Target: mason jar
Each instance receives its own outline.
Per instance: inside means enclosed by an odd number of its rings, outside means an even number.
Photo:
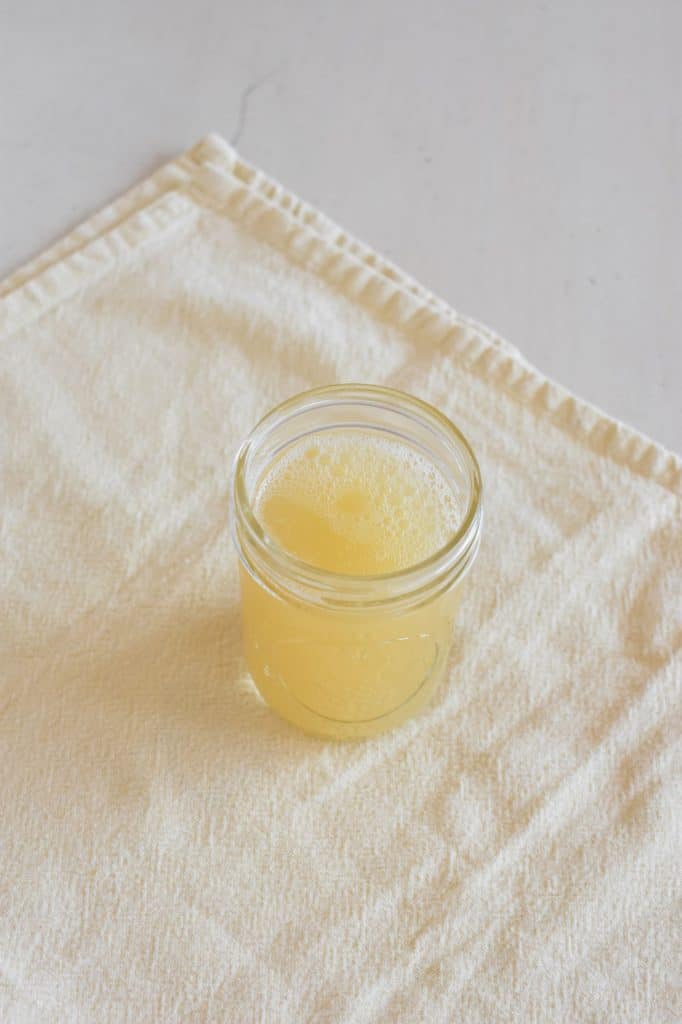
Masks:
[[[467,440],[449,419],[429,404],[400,391],[369,385],[335,385],[301,393],[269,411],[242,444],[236,457],[233,480],[234,538],[240,561],[241,609],[244,652],[251,676],[265,701],[281,717],[313,735],[339,739],[368,737],[398,726],[425,706],[443,677],[453,641],[453,628],[464,578],[478,551],[482,519],[481,478],[477,461]],[[259,519],[257,498],[262,481],[274,463],[296,444],[342,436],[353,441],[371,437],[399,443],[433,464],[451,488],[460,512],[455,528],[444,544],[425,560],[392,572],[376,575],[348,575],[311,565],[279,545]]]

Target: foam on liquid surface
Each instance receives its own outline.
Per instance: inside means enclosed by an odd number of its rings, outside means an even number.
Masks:
[[[405,444],[359,431],[348,431],[337,434],[325,434],[297,443],[276,461],[260,483],[256,499],[255,513],[273,539],[288,552],[317,567],[335,572],[358,575],[373,575],[407,568],[429,557],[447,542],[460,523],[462,514],[456,495],[439,469],[426,458]]]

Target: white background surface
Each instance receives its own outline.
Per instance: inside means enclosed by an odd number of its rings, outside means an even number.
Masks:
[[[247,157],[409,271],[461,310],[499,330],[550,376],[671,447],[682,449],[682,284],[682,60],[682,5],[675,0],[577,0],[571,3],[492,0],[367,0],[363,2],[184,0],[119,0],[107,3],[0,0],[0,275],[4,275],[208,130],[220,131]]]

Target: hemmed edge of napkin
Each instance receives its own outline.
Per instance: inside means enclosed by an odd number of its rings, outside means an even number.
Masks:
[[[212,174],[225,179],[243,199],[228,211],[234,219],[245,220],[254,215],[274,215],[279,221],[280,248],[286,248],[295,260],[317,273],[323,265],[326,275],[353,300],[382,313],[397,326],[405,330],[424,329],[426,321],[466,370],[491,381],[499,388],[596,452],[673,492],[682,495],[682,459],[668,449],[556,384],[525,360],[521,353],[489,328],[461,314],[371,248],[257,168],[247,163],[223,138],[213,132],[91,217],[0,283],[0,334],[4,339],[114,265],[122,256],[180,223],[199,209],[191,200],[192,192],[210,196]],[[308,243],[302,255],[301,237]]]

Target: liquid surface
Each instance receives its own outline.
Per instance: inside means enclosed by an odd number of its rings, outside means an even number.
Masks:
[[[431,556],[449,540],[462,518],[456,496],[439,469],[416,451],[399,442],[358,431],[346,431],[339,435],[327,434],[297,443],[276,461],[261,482],[255,502],[255,513],[269,534],[284,549],[317,568],[344,574],[373,575],[402,570]]]

